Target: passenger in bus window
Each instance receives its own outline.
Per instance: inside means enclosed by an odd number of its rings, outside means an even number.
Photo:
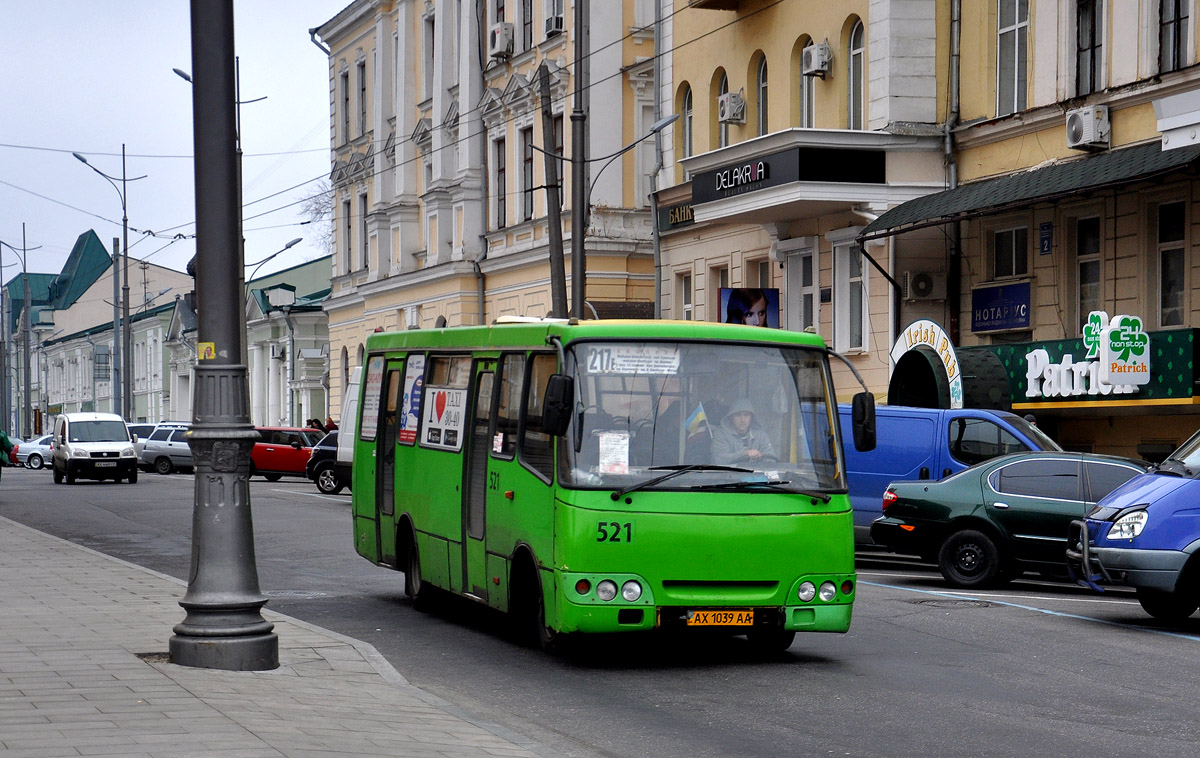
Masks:
[[[768,435],[756,421],[754,407],[748,398],[740,398],[734,402],[719,426],[714,432],[711,446],[714,463],[728,465],[749,466],[776,459],[776,453]]]

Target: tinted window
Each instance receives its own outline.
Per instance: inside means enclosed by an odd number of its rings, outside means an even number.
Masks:
[[[314,430],[310,431],[306,430],[296,434],[296,438],[304,447],[311,447],[317,444],[320,440],[323,434]]]
[[[331,432],[321,439],[317,445],[317,447],[326,448],[335,448],[337,445],[337,432]]]
[[[157,429],[149,436],[148,440],[161,441],[166,440],[172,431],[171,429]]]
[[[1097,502],[1117,487],[1140,473],[1140,469],[1105,463],[1096,463],[1090,462],[1085,464],[1087,472],[1089,491],[1088,502]]]
[[[993,422],[986,419],[968,418],[958,418],[951,420],[949,427],[949,445],[951,453],[956,459],[968,465],[972,465],[1005,454],[1028,451],[1027,447],[1013,435]]]
[[[186,443],[189,430],[185,429],[175,429],[170,437],[172,442]]]
[[[1059,459],[1051,460],[1030,460],[1018,462],[1001,468],[992,478],[993,484],[999,493],[1051,498],[1065,500],[1079,500],[1078,461]]]

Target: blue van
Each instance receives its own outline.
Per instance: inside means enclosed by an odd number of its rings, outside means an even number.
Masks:
[[[882,405],[876,407],[876,447],[868,452],[859,451],[852,445],[844,446],[850,495],[854,511],[856,542],[870,543],[869,532],[872,522],[882,515],[882,497],[890,482],[904,480],[937,480],[975,464],[1004,454],[1037,450],[1061,451],[1060,447],[1043,432],[1023,418],[1010,412],[981,409],[940,409]],[[842,439],[851,439],[851,406],[839,404]]]
[[[1133,478],[1101,500],[1088,514],[1086,520],[1073,522],[1068,540],[1067,561],[1072,572],[1081,583],[1102,591],[1099,581],[1135,588],[1142,607],[1153,618],[1177,622],[1191,616],[1200,605],[1200,434],[1199,430],[1165,460],[1146,473]]]

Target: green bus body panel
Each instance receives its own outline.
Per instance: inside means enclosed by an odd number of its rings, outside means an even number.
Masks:
[[[849,629],[855,585],[852,512],[846,495],[835,495],[828,504],[802,495],[766,490],[739,492],[639,491],[613,502],[610,490],[574,490],[557,488],[518,462],[489,456],[486,499],[486,603],[507,611],[512,558],[517,550],[530,550],[539,564],[548,625],[561,631],[616,631],[657,627],[661,608],[753,608],[777,611],[786,630],[843,632]],[[380,515],[376,505],[376,440],[355,439],[352,498],[355,550],[366,559],[403,568],[397,557],[397,529],[404,518],[415,525],[423,580],[457,593],[468,592],[463,574],[463,498],[465,454],[401,444],[396,449],[395,513],[391,516]],[[580,339],[675,340],[783,344],[825,349],[819,335],[713,323],[611,320],[579,323],[546,322],[380,333],[367,337],[366,356],[386,354],[390,364],[410,352],[466,353],[496,357],[504,350],[553,350],[552,337],[566,345]],[[598,600],[594,587],[603,578],[641,581],[645,594],[636,602]],[[832,602],[800,603],[795,592],[804,580],[834,582],[840,589]],[[592,585],[591,597],[581,597],[574,586],[585,577]],[[644,609],[637,621],[617,618],[621,610]]]

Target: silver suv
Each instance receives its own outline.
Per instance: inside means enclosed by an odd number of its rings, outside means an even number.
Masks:
[[[193,469],[192,451],[187,441],[187,435],[190,429],[190,424],[182,422],[162,422],[157,425],[144,441],[139,454],[139,466],[145,470],[153,470],[160,474],[169,474],[178,469]]]

